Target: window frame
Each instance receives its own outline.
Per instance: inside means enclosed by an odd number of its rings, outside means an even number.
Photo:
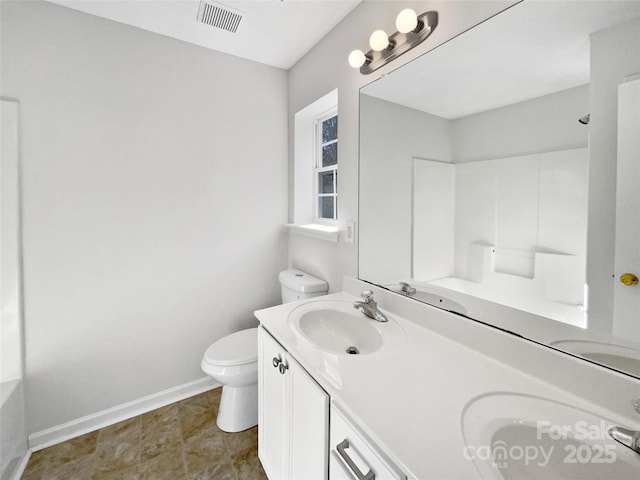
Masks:
[[[312,203],[313,223],[328,225],[336,225],[338,220],[338,200],[337,181],[338,171],[339,155],[336,151],[336,164],[324,167],[322,165],[322,157],[323,147],[333,144],[338,144],[339,136],[337,131],[335,139],[325,143],[322,140],[322,124],[333,117],[338,117],[338,111],[337,106],[314,118],[314,143],[313,168],[313,179],[314,183]],[[333,198],[334,210],[334,217],[330,218],[320,217],[320,199],[328,197]],[[333,193],[320,193],[320,182],[321,174],[326,172],[333,172]]]

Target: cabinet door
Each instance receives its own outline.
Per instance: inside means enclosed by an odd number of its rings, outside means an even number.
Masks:
[[[286,352],[263,328],[259,328],[258,333],[259,403],[259,458],[268,477],[273,480],[281,480],[289,477],[288,466],[289,455],[288,450],[289,412],[289,401],[287,389],[287,379],[288,375],[280,373],[279,364],[286,361]]]
[[[291,394],[291,479],[324,480],[328,479],[328,424],[329,398],[327,394],[299,364],[289,355],[288,357]]]

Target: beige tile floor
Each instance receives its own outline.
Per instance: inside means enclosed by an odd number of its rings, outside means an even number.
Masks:
[[[242,432],[230,434],[220,431],[215,423],[221,388],[210,391],[33,453],[21,480],[210,480],[257,480],[267,479],[257,457],[257,427]]]

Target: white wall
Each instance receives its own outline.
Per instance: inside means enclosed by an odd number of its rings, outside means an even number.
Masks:
[[[410,278],[424,280],[452,276],[454,268],[454,240],[456,180],[456,165],[441,162],[414,158],[413,162],[412,229],[411,263],[412,267]]]
[[[0,383],[12,380],[21,379],[23,374],[23,332],[21,296],[21,268],[20,255],[19,158],[18,103],[2,100],[0,118],[1,147],[0,166],[1,218],[0,239],[1,252],[0,309]]]
[[[362,3],[355,9],[289,71],[289,164],[293,167],[293,142],[294,114],[306,106],[335,88],[339,88],[339,127],[340,149],[339,153],[338,220],[340,227],[344,229],[344,222],[358,220],[358,174],[359,88],[439,45],[516,2],[510,1],[380,1]],[[350,52],[356,48],[368,50],[368,38],[374,30],[381,28],[389,32],[395,31],[395,18],[401,10],[412,6],[418,13],[433,9],[439,12],[439,25],[432,35],[421,45],[373,74],[365,76],[349,66],[347,59]],[[292,234],[289,243],[289,263],[308,271],[328,281],[332,292],[341,289],[343,275],[358,275],[357,240],[354,244],[345,243],[342,232],[338,244]],[[289,191],[293,192],[293,172],[289,171]],[[293,218],[293,198],[290,194],[289,218]],[[356,224],[356,241],[359,228]]]
[[[598,208],[589,208],[588,229],[588,248],[587,281],[589,285],[589,327],[608,333],[612,332],[613,309],[613,282],[617,281],[614,270],[617,139],[617,108],[618,86],[625,77],[640,73],[640,56],[637,49],[629,46],[640,46],[640,20],[636,19],[622,25],[598,32],[591,36],[591,76],[589,140],[590,154],[589,195],[589,204]]]
[[[278,271],[286,266],[287,178],[287,79],[284,71],[212,51],[47,3],[2,1],[2,95],[18,99],[21,105],[24,176],[24,216],[26,355],[28,430],[33,432],[203,377],[198,364],[206,346],[231,331],[256,325],[252,310],[279,303]]]
[[[0,197],[1,216],[0,237],[1,254],[0,259],[1,274],[0,285],[0,451],[0,478],[10,478],[14,473],[27,452],[28,445],[25,424],[23,373],[23,335],[21,281],[19,178],[20,174],[19,157],[19,136],[18,127],[19,107],[16,102],[1,100],[0,105],[0,132],[1,136],[0,147]]]
[[[360,101],[361,122],[360,169],[360,199],[367,208],[361,208],[359,218],[361,238],[368,240],[360,243],[359,262],[359,278],[386,283],[411,277],[413,207],[412,202],[414,158],[418,157],[448,163],[451,159],[450,129],[448,120],[369,96],[362,95]]]
[[[465,117],[452,121],[453,155],[455,163],[460,163],[484,159],[517,156],[587,146],[589,128],[579,123],[578,119],[589,112],[589,85],[584,85],[526,101]]]

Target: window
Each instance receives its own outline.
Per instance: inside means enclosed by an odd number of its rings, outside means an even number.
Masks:
[[[293,223],[288,226],[293,233],[334,242],[338,242],[337,201],[338,132],[338,90],[334,89],[296,113],[294,119]]]
[[[337,181],[338,147],[338,116],[335,110],[316,119],[316,126],[315,173],[314,177],[315,183],[315,212],[314,219],[320,222],[333,221],[337,220]]]

